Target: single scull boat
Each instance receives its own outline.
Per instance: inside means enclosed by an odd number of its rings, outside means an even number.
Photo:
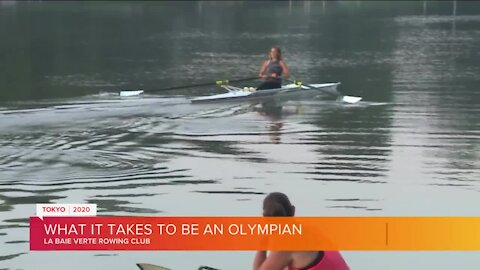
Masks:
[[[205,103],[228,102],[262,102],[266,100],[283,101],[287,100],[311,98],[321,94],[326,93],[331,95],[340,96],[340,95],[337,91],[337,86],[341,83],[338,82],[334,83],[329,83],[304,85],[300,83],[293,83],[285,85],[280,88],[274,89],[260,90],[258,91],[250,87],[246,87],[242,88],[229,85],[220,85],[229,92],[226,93],[197,97],[191,99],[191,103]],[[341,96],[341,100],[348,103],[355,103],[361,100],[361,97]]]

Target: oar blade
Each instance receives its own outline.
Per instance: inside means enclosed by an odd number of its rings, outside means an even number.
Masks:
[[[136,265],[142,270],[171,270],[171,269],[164,267],[156,265],[144,263],[137,263]]]
[[[133,96],[137,96],[142,94],[145,92],[142,90],[122,90],[124,91],[120,91],[120,96],[125,97]]]
[[[352,103],[356,103],[360,101],[361,99],[362,101],[362,97],[348,96],[343,96],[341,100],[344,102],[354,104]]]

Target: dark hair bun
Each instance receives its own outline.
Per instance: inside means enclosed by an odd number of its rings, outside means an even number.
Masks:
[[[278,192],[273,192],[275,193],[271,193],[265,198],[263,207],[264,211],[264,216],[293,216],[293,207],[290,202],[288,198],[285,194]]]

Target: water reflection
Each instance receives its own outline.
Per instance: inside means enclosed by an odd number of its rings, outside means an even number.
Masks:
[[[281,143],[281,130],[284,125],[282,121],[282,116],[288,115],[289,113],[282,104],[275,101],[266,101],[259,106],[253,107],[253,110],[265,118],[269,122],[268,127],[269,125],[268,132],[269,136],[272,143],[277,144]]]
[[[317,151],[319,156],[314,168],[316,169],[310,173],[315,174],[313,179],[323,181],[350,181],[362,183],[387,183],[385,177],[390,159],[392,139],[389,131],[391,126],[391,109],[387,106],[373,106],[365,108],[352,108],[348,110],[334,110],[330,112],[326,112],[316,119],[316,125],[320,126],[322,130],[317,136],[317,143],[318,147]],[[363,118],[368,115],[367,119]]]

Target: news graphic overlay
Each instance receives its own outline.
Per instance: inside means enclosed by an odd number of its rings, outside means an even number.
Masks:
[[[97,212],[97,204],[36,204],[36,214],[41,220],[44,217],[55,217],[70,216],[74,217],[83,216],[96,216]]]
[[[67,214],[67,208],[61,210],[61,216],[54,216],[53,209],[48,209],[47,214],[43,211],[41,217],[30,217],[30,251],[77,250],[251,250],[397,250],[480,250],[480,217],[185,217],[97,216],[92,215],[96,210],[83,216]]]

